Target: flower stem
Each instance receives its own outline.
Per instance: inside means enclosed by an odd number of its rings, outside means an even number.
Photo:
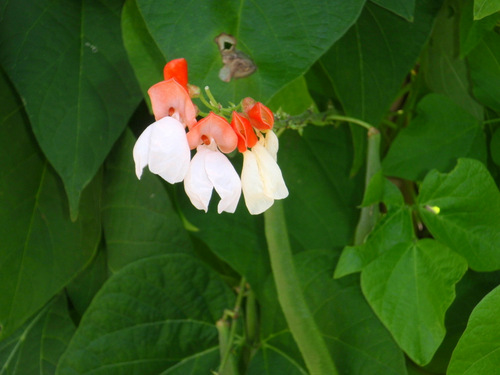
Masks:
[[[375,173],[379,171],[381,167],[380,158],[380,146],[381,136],[379,131],[375,127],[370,127],[367,135],[368,137],[367,164],[365,178],[365,190],[368,184]],[[363,243],[366,237],[374,227],[379,215],[379,209],[377,203],[370,206],[362,208],[360,218],[355,232],[354,245],[359,245]]]
[[[310,375],[337,375],[338,373],[321,334],[307,305],[297,276],[287,232],[282,201],[275,201],[274,205],[264,213],[265,223],[265,232],[268,245],[272,269],[278,294],[279,301],[292,334],[303,356]]]

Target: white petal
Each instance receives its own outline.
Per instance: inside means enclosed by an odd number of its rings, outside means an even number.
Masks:
[[[213,185],[208,176],[205,167],[207,155],[212,151],[203,146],[199,146],[195,155],[191,161],[188,172],[184,180],[184,186],[186,193],[190,199],[191,203],[198,209],[203,210],[207,213],[209,203],[212,193]]]
[[[136,142],[133,149],[133,157],[135,164],[135,171],[138,179],[140,179],[142,175],[143,168],[148,164],[149,155],[150,139],[153,124],[147,127],[139,137]]]
[[[246,205],[250,213],[254,215],[259,214],[265,211],[274,203],[274,199],[264,193],[264,185],[259,170],[257,159],[252,151],[246,150],[243,155],[244,158],[241,179],[243,193]]]
[[[264,193],[270,197],[277,199],[281,199],[286,198],[289,194],[280,169],[272,155],[262,145],[258,144],[251,149],[255,155],[264,187]]]
[[[152,128],[150,137],[148,165],[151,172],[159,175],[170,183],[175,183],[183,180],[189,168],[190,156],[190,150],[188,144],[184,125],[177,120],[171,117],[164,117],[150,126]]]
[[[221,199],[218,205],[218,213],[225,211],[230,213],[234,213],[241,195],[241,182],[239,177],[233,166],[226,156],[219,151],[214,151],[210,150],[205,160],[205,168],[208,176],[214,187]]]
[[[277,135],[271,130],[270,130],[266,132],[265,140],[263,144],[266,149],[271,155],[274,159],[276,162],[277,158],[277,154],[279,147],[279,143]]]

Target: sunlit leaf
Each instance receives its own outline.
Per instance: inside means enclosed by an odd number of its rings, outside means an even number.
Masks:
[[[481,19],[496,12],[500,11],[500,0],[474,0],[474,19],[477,20]]]
[[[9,1],[3,6],[0,27],[0,62],[22,97],[37,140],[51,164],[62,178],[69,199],[72,219],[77,217],[78,204],[83,188],[91,181],[132,114],[140,98],[140,94],[127,61],[121,38],[120,23],[121,0],[109,0],[104,3],[98,0],[64,1],[41,0],[37,1]]]
[[[500,363],[500,323],[498,319],[500,308],[500,287],[496,287],[493,291],[488,294],[476,307],[471,314],[467,327],[454,352],[451,359],[447,374],[451,375],[482,374],[493,374],[498,370]]]
[[[81,373],[132,374],[158,374],[172,367],[182,366],[182,362],[191,361],[201,357],[209,351],[217,349],[218,339],[215,322],[222,317],[224,309],[233,307],[234,299],[230,290],[221,280],[219,276],[195,259],[186,255],[173,254],[147,258],[133,263],[112,276],[94,299],[84,316],[67,350],[61,358],[57,370],[58,375]],[[207,374],[214,368],[205,368],[203,373]]]
[[[391,333],[400,346],[412,360],[421,365],[428,363],[432,358],[444,338],[446,330],[444,324],[445,314],[455,297],[455,285],[467,270],[467,264],[463,258],[438,242],[430,239],[426,239],[416,242],[400,243],[385,251],[376,259],[364,268],[361,275],[361,284],[363,292],[374,311]]]
[[[393,374],[402,375],[406,374],[403,354],[387,331],[376,317],[361,293],[358,279],[353,277],[335,280],[331,277],[335,263],[336,255],[330,251],[319,250],[301,252],[295,256],[295,262],[306,300],[334,360],[340,374],[365,375]],[[304,368],[296,350],[290,343],[291,337],[282,333],[287,328],[277,321],[274,327],[267,325],[262,333],[264,342],[269,342],[270,348],[263,347],[263,354],[273,352],[271,359],[282,366],[286,365],[297,373],[298,369]],[[262,305],[262,317],[268,323],[276,319],[284,319],[274,309],[277,303],[271,292]],[[294,366],[288,362],[296,362]]]
[[[468,159],[460,159],[456,167],[448,174],[433,171],[428,174],[422,184],[418,201],[418,210],[425,224],[434,237],[467,259],[470,267],[477,271],[491,271],[500,269],[500,238],[499,234],[500,222],[500,194],[494,181],[485,166],[476,160]],[[439,207],[439,212],[429,210],[428,207]]]
[[[0,76],[0,87],[2,111],[0,111],[0,166],[0,236],[1,240],[0,255],[0,324],[3,328],[0,335],[8,335],[23,323],[71,280],[90,260],[97,247],[101,231],[99,206],[100,190],[99,178],[85,190],[81,202],[82,206],[79,218],[75,223],[70,220],[67,200],[64,196],[62,183],[41,153],[32,134],[21,106],[5,79]]]

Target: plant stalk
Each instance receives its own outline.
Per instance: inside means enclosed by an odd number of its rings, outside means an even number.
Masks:
[[[379,131],[375,127],[370,127],[367,135],[368,137],[367,162],[365,178],[365,189],[369,183],[374,174],[375,174],[381,169],[380,154],[380,148],[381,136]],[[360,218],[355,232],[354,245],[361,245],[364,241],[366,237],[371,231],[377,222],[380,211],[377,203],[370,206],[362,208]]]
[[[282,201],[277,200],[273,206],[264,213],[265,223],[265,232],[268,245],[272,269],[278,294],[278,298],[289,327],[308,368],[310,375],[339,375],[324,341],[307,304],[297,276],[287,231]]]

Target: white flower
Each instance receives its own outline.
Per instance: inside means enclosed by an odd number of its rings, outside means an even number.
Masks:
[[[265,138],[261,137],[256,145],[243,153],[243,167],[241,177],[241,181],[243,193],[246,205],[251,214],[259,214],[265,211],[273,204],[275,199],[285,199],[288,195],[288,190],[286,186],[280,169],[276,161],[276,157],[278,149],[278,141],[276,136],[272,131],[268,131]]]
[[[184,125],[176,119],[172,117],[164,117],[147,127],[137,140],[133,150],[133,156],[135,163],[136,175],[140,180],[143,169],[147,164],[151,172],[160,176],[171,184],[182,181],[185,177],[189,168],[190,158],[190,150],[187,139]]]
[[[237,173],[229,160],[217,148],[215,142],[211,142],[210,145],[201,145],[197,147],[197,152],[191,161],[189,170],[184,180],[184,184],[185,190],[192,203],[196,208],[207,212],[210,199],[214,188],[221,198],[218,207],[218,213],[225,211],[231,213],[235,212],[241,193],[241,182]]]

